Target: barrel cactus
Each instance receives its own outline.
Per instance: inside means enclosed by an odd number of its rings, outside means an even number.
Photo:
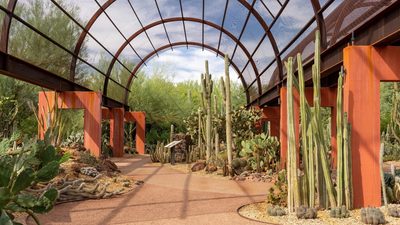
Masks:
[[[308,208],[307,206],[303,205],[301,206],[296,208],[296,215],[298,219],[313,219],[317,218],[317,210],[314,208]]]
[[[369,208],[362,208],[361,211],[361,221],[365,224],[385,224],[386,222],[385,217],[383,213],[380,209],[371,207],[367,207]]]
[[[271,206],[267,208],[267,214],[270,216],[282,216],[286,215],[286,213],[285,209],[278,206]]]
[[[335,218],[346,218],[350,217],[350,213],[349,210],[346,209],[346,206],[343,205],[342,207],[332,208],[330,211],[330,217]]]

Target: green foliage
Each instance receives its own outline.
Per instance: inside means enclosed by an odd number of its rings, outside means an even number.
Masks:
[[[252,138],[253,136],[256,132],[256,126],[257,122],[259,122],[261,118],[261,111],[257,109],[253,108],[247,109],[243,106],[238,108],[232,112],[232,131],[234,139],[239,144],[240,144],[242,140],[246,140]]]
[[[197,122],[197,111],[201,104],[201,87],[199,82],[191,81],[187,81],[175,83],[167,76],[168,71],[162,68],[158,68],[150,77],[140,72],[131,87],[132,92],[129,97],[129,104],[133,111],[146,111],[146,122],[147,124],[146,143],[155,145],[159,141],[167,141],[169,137],[170,124],[174,124],[176,132],[186,132],[186,128],[193,129],[199,125],[187,126],[186,122],[193,123]],[[237,83],[232,83],[232,95],[233,107],[237,108],[245,103],[245,99],[241,85]],[[218,87],[212,91],[217,97],[217,101],[221,103],[222,95]],[[188,132],[196,135],[194,130],[188,130]],[[224,123],[224,120],[219,120],[218,123]],[[225,133],[221,129],[220,134]],[[217,121],[213,121],[215,124]],[[220,135],[222,138],[224,135]]]
[[[287,204],[287,179],[286,170],[281,170],[278,174],[278,176],[273,186],[269,189],[269,193],[267,195],[267,202],[273,205],[286,206]]]
[[[16,139],[4,139],[1,143],[0,148],[0,208],[1,214],[0,218],[1,224],[13,224],[14,212],[23,212],[27,213],[35,218],[34,213],[45,213],[49,211],[53,208],[54,203],[58,196],[58,192],[55,188],[50,188],[41,195],[35,195],[28,192],[24,191],[32,185],[39,182],[47,182],[54,178],[58,174],[60,162],[65,160],[50,143],[48,138],[43,141],[34,141],[20,148],[10,147]]]
[[[277,169],[277,164],[279,160],[279,142],[277,138],[269,136],[266,134],[262,133],[255,136],[251,139],[242,141],[242,148],[239,154],[241,156],[247,158],[249,166],[250,164],[252,168],[258,172],[262,171],[264,167],[268,170],[269,169]]]

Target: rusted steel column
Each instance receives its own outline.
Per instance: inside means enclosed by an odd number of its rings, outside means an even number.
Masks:
[[[287,112],[287,87],[282,87],[280,90],[280,144],[281,148],[280,159],[280,163],[281,169],[285,169],[286,167],[287,154],[288,140],[288,135]],[[294,108],[295,136],[297,156],[297,165],[299,165],[299,136],[300,114],[300,104],[298,91],[295,89],[293,90],[294,96]]]
[[[110,144],[112,148],[114,157],[123,157],[124,153],[124,149],[123,151],[124,145],[124,108],[112,108],[110,111]]]
[[[357,208],[369,206],[381,206],[381,194],[379,158],[380,156],[380,81],[400,81],[400,64],[398,63],[400,58],[400,47],[385,47],[377,48],[370,46],[349,46],[344,49],[343,54],[346,73],[344,83],[344,111],[348,113],[349,121],[352,126],[351,134],[352,134],[351,144],[352,156],[352,174],[354,194],[354,206]]]
[[[125,115],[125,121],[130,122],[136,122],[136,151],[140,154],[144,154],[145,152],[145,112],[126,112]]]
[[[102,98],[101,93],[94,92],[72,91],[58,93],[57,101],[58,108],[67,109],[84,109],[84,147],[89,150],[94,156],[99,157],[101,154],[101,123],[102,115],[101,102]],[[49,91],[51,92],[39,92],[39,111],[38,115],[40,120],[46,121],[47,116],[45,116],[49,111],[49,106],[51,109],[54,105],[54,98],[55,92]],[[39,129],[39,138],[43,138],[44,131],[47,127],[43,130],[40,126]]]
[[[266,121],[270,122],[270,135],[279,138],[280,134],[280,107],[278,106],[274,107],[268,107],[262,108],[262,117],[261,122],[263,123]]]

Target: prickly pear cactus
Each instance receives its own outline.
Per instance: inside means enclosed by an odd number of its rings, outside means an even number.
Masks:
[[[46,133],[44,141],[36,141],[30,144],[26,144],[20,148],[13,147],[11,150],[10,147],[15,139],[5,139],[0,142],[0,224],[13,224],[14,212],[23,212],[32,216],[37,224],[40,224],[34,213],[45,213],[51,210],[59,194],[56,189],[50,188],[42,194],[37,195],[24,191],[32,185],[41,182],[48,182],[59,174],[59,167],[60,163],[66,161],[68,158],[61,157],[54,146],[50,145],[48,133]]]
[[[365,224],[383,224],[387,223],[387,222],[383,213],[380,209],[371,207],[367,207],[369,208],[362,208],[360,212],[361,214],[361,221]]]

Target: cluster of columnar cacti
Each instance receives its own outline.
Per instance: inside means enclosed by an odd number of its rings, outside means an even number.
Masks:
[[[368,207],[369,208],[362,208],[360,212],[361,214],[361,221],[366,224],[372,224],[376,225],[381,224],[386,224],[387,222],[383,213],[380,209],[371,207],[372,208]]]
[[[271,206],[267,208],[267,214],[270,216],[282,216],[286,215],[286,213],[285,209],[278,206]]]
[[[150,152],[150,157],[153,163],[154,162],[158,162],[163,163],[161,164],[168,163],[170,160],[170,149],[165,147],[164,143],[162,142],[157,142],[156,149]]]
[[[304,205],[302,205],[296,208],[296,215],[298,219],[313,219],[317,218],[317,209],[308,207]]]
[[[288,204],[289,212],[293,212],[294,208],[302,204],[313,207],[317,201],[320,207],[325,208],[334,208],[338,206],[345,205],[348,210],[352,207],[351,160],[350,139],[350,124],[348,123],[347,114],[342,111],[343,92],[342,88],[343,82],[343,69],[339,76],[337,98],[337,140],[338,144],[337,173],[337,189],[335,195],[335,192],[330,170],[331,166],[328,158],[329,146],[329,135],[327,135],[322,121],[321,102],[320,71],[320,34],[317,30],[315,44],[314,63],[312,67],[313,95],[313,108],[307,101],[305,91],[305,82],[301,54],[297,54],[297,65],[298,81],[294,75],[293,66],[293,58],[289,57],[285,64],[287,73],[287,108],[288,130],[287,168],[288,196]],[[300,103],[301,145],[301,159],[297,159],[295,137],[295,131],[293,102],[295,89],[299,92]],[[298,169],[298,160],[302,163],[302,167]],[[304,170],[300,174],[299,169]]]

